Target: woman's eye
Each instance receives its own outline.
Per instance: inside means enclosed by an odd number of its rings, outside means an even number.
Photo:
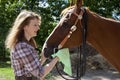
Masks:
[[[34,26],[40,26],[36,24],[35,24]]]

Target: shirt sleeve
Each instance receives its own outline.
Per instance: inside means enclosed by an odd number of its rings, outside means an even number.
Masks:
[[[36,54],[37,54],[37,50],[36,52],[34,48],[29,48],[31,47],[26,44],[21,44],[17,46],[17,52],[19,56],[18,58],[21,62],[22,60],[22,62],[24,65],[24,66],[26,69],[27,70],[30,72],[33,72],[34,70],[38,70],[35,75],[40,77],[41,76],[42,76],[44,71],[42,65],[40,63],[39,59]]]

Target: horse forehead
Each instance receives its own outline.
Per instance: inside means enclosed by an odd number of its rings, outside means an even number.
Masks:
[[[71,14],[75,12],[74,8],[68,10],[62,13],[66,15],[63,16],[69,15],[67,14]]]
[[[72,15],[70,14],[74,13],[74,9],[70,9],[69,11],[68,9],[68,13],[67,11],[64,16],[60,19],[60,23],[64,21],[64,20],[68,18],[66,18],[67,15]],[[72,16],[70,16],[70,17],[71,17]]]

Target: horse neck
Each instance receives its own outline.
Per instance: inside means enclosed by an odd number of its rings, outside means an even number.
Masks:
[[[120,49],[119,40],[120,42],[120,36],[119,38],[120,32],[120,22],[110,19],[102,17],[88,10],[87,9],[88,17],[88,34],[87,39],[88,43],[93,44],[91,45],[99,51],[99,52],[106,53],[110,52],[113,53],[113,52],[116,53],[114,52],[118,53]]]

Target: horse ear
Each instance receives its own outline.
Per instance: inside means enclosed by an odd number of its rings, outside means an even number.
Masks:
[[[82,0],[77,0],[76,4],[77,8],[80,8],[82,5]]]
[[[75,4],[72,2],[71,1],[70,6],[73,6]]]
[[[70,0],[70,6],[71,6],[75,5],[75,0]]]

